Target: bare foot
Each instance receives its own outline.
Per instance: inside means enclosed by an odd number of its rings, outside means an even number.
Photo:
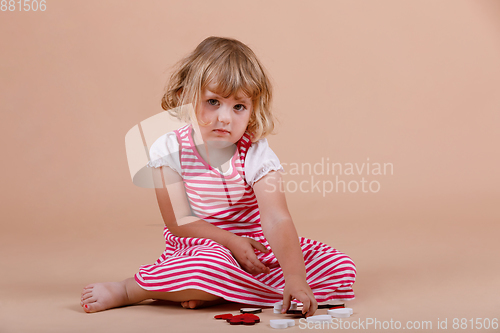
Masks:
[[[196,300],[192,300],[181,302],[181,306],[184,308],[191,309],[207,307],[219,304],[226,302],[228,302],[221,298],[216,300],[210,301]]]
[[[136,282],[134,278],[130,278],[120,282],[113,282],[95,283],[87,285],[83,290],[81,296],[81,305],[85,312],[89,313],[101,311],[108,309],[137,303],[147,299],[165,300],[171,302],[180,302],[182,307],[192,309],[210,306],[226,302],[224,299],[209,294],[199,290],[186,290],[175,292],[153,292],[142,289]],[[205,298],[209,300],[200,300],[196,298]],[[188,299],[187,302],[182,300]]]
[[[126,287],[124,281],[120,282],[113,282],[95,283],[87,285],[83,290],[81,296],[81,305],[85,312],[89,313],[93,312],[102,311],[107,309],[121,306],[131,304],[128,297]]]
[[[192,309],[202,307],[204,303],[208,302],[207,301],[197,300],[191,300],[187,301],[181,302],[181,306],[184,308]]]

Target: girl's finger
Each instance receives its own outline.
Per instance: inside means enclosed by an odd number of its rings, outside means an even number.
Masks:
[[[283,304],[281,313],[286,313],[286,312],[289,308],[290,304],[291,296],[288,292],[284,292],[283,297]]]
[[[255,267],[255,268],[261,272],[266,272],[268,268],[254,255],[249,258],[248,258],[252,263]]]
[[[253,275],[260,273],[258,269],[252,261],[248,258],[247,259],[246,264],[246,268],[245,270],[249,273]]]
[[[318,307],[317,302],[314,297],[314,295],[311,295],[313,296],[308,298],[311,300],[311,303],[308,311],[306,315],[307,316],[312,316],[316,312],[317,308]]]
[[[302,303],[303,303],[302,309],[302,313],[304,314],[308,312],[310,305],[310,301],[305,292],[301,291],[297,291],[294,295],[295,299]]]
[[[269,249],[267,249],[265,245],[253,239],[250,239],[250,242],[253,247],[261,252],[266,253],[270,252],[269,251]]]
[[[299,299],[303,304],[303,313],[307,316],[311,316],[316,312],[317,308],[317,303],[313,293],[309,294],[308,292],[302,292],[300,296],[303,299]]]
[[[311,315],[310,314],[311,303],[309,297],[308,298],[306,294],[302,294],[301,293],[300,298],[297,299],[300,300],[303,304],[303,308],[302,313],[307,315]]]

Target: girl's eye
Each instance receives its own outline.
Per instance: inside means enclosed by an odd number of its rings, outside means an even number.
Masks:
[[[245,110],[245,106],[243,104],[239,104],[235,106],[235,108],[237,111],[241,111]]]
[[[217,106],[219,103],[219,101],[215,99],[209,99],[208,98],[207,103],[212,106]],[[244,111],[246,109],[245,105],[241,104],[238,104],[234,107],[236,111]]]
[[[214,106],[217,105],[218,101],[214,99],[210,99],[207,101],[210,105]]]

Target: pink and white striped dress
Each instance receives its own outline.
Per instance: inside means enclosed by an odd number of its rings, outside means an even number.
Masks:
[[[192,125],[187,125],[174,131],[180,144],[179,151],[182,176],[190,205],[194,214],[205,221],[243,237],[250,237],[264,244],[270,251],[266,254],[256,250],[257,257],[262,263],[270,268],[270,274],[252,275],[244,271],[228,249],[211,239],[176,237],[165,226],[164,233],[166,248],[154,265],[143,265],[135,276],[137,283],[146,290],[170,292],[188,289],[198,289],[223,298],[229,301],[260,306],[270,306],[283,298],[284,280],[283,272],[262,231],[258,206],[253,189],[245,180],[245,159],[247,151],[252,144],[248,132],[239,140],[229,170],[224,174],[213,168],[199,155],[192,138]],[[321,242],[299,237],[307,274],[307,280],[318,302],[322,302],[334,299],[347,300],[354,298],[352,286],[355,281],[356,269],[352,260],[346,255]]]

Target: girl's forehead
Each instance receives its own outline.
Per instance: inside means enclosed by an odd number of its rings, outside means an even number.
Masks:
[[[218,95],[222,97],[222,90],[220,86],[216,83],[212,82],[205,87],[204,92],[205,93],[207,92]],[[244,93],[242,88],[235,92],[232,92],[231,96],[235,98],[237,100],[251,100],[251,98]]]

